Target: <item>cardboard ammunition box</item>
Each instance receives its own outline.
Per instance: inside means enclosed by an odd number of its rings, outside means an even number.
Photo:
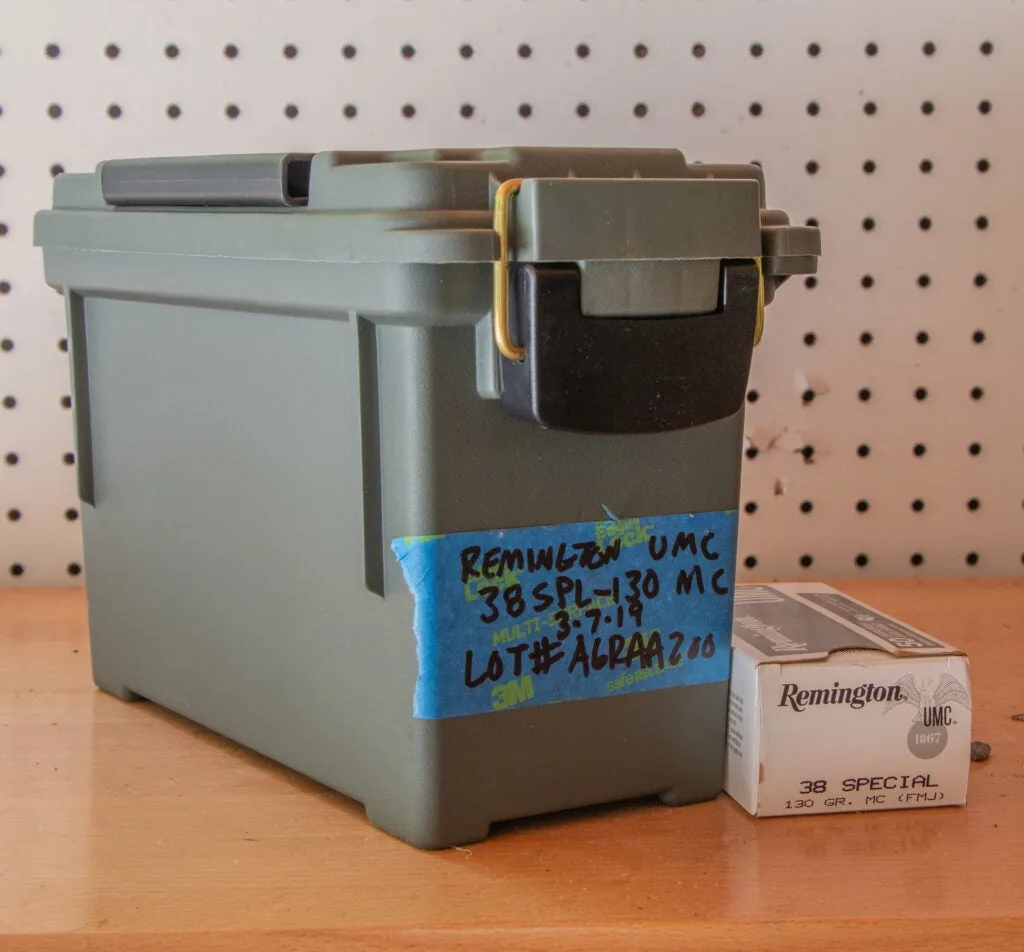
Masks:
[[[733,626],[733,654],[725,783],[727,792],[752,815],[769,816],[959,805],[966,801],[971,735],[971,695],[967,657],[959,650],[818,582],[737,586]]]

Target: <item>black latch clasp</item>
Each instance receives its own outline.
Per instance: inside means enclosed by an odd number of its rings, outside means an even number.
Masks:
[[[523,264],[513,268],[508,314],[511,333],[525,354],[521,361],[500,356],[501,405],[512,416],[552,428],[599,433],[644,433],[689,428],[731,416],[743,406],[759,313],[761,280],[759,262],[724,262],[722,266],[718,311],[709,314],[651,317],[589,317],[581,311],[581,275],[576,265]]]

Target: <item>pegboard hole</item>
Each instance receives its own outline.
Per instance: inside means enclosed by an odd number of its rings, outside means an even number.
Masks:
[[[648,114],[648,107],[646,103],[640,102],[635,104],[633,111],[635,117],[640,118],[645,118]]]
[[[935,104],[931,101],[927,100],[921,103],[921,112],[925,115],[932,115],[935,110]]]
[[[864,104],[863,109],[864,113],[869,116],[874,116],[877,112],[878,108],[876,103],[872,101],[869,101]]]
[[[649,49],[647,45],[643,43],[637,43],[634,47],[634,54],[636,58],[641,59],[645,58],[649,54]]]
[[[809,554],[803,554],[799,560],[799,564],[804,568],[808,568],[812,566],[814,561],[813,556]]]
[[[532,54],[532,49],[530,45],[526,44],[519,44],[517,51],[519,57],[524,59],[529,58]]]
[[[415,117],[416,113],[416,109],[414,105],[407,103],[402,106],[401,113],[406,119],[411,119]]]
[[[19,457],[17,453],[13,452],[9,452],[5,454],[4,460],[7,466],[16,466],[19,462]]]
[[[284,107],[284,115],[289,119],[293,119],[297,118],[299,114],[299,107],[291,102]]]
[[[802,513],[807,514],[811,513],[814,508],[813,502],[810,500],[805,500],[801,502],[799,509]]]
[[[63,409],[72,409],[72,400],[70,395],[63,395],[60,399],[60,404]]]
[[[815,450],[814,446],[809,444],[800,448],[799,452],[806,463],[812,462],[815,454]]]
[[[973,282],[976,287],[981,288],[987,284],[987,276],[983,273],[979,273],[974,276]]]
[[[979,50],[982,54],[988,56],[992,54],[994,47],[992,41],[985,41],[980,44]]]
[[[919,168],[922,173],[927,174],[931,173],[935,167],[931,159],[924,159],[919,163]]]
[[[801,395],[801,399],[804,404],[809,404],[815,400],[816,394],[813,389],[808,388],[803,391]]]
[[[869,444],[860,444],[857,448],[857,455],[862,458],[869,456],[871,451]]]
[[[73,508],[69,508],[65,510],[64,516],[67,521],[73,522],[79,519],[79,511]]]
[[[0,282],[0,295],[5,295],[10,293],[12,286],[8,281],[4,280]]]
[[[8,521],[15,522],[19,521],[21,518],[21,511],[15,508],[7,510],[6,516]]]
[[[930,217],[926,216],[922,216],[918,221],[918,225],[921,230],[930,230],[932,226],[932,221]]]
[[[356,118],[358,111],[356,105],[349,103],[344,106],[342,111],[344,116],[348,119],[352,119]]]
[[[763,107],[760,103],[755,101],[750,104],[749,108],[749,112],[751,116],[755,117],[759,117],[763,112]]]
[[[911,505],[911,509],[915,512],[919,512],[923,511],[925,507],[925,502],[919,498],[912,501]]]
[[[758,504],[754,501],[748,501],[745,505],[744,509],[747,514],[755,514],[758,508]]]
[[[817,335],[813,332],[807,332],[804,336],[803,341],[806,346],[810,347],[815,345],[817,341]]]
[[[924,55],[929,57],[934,55],[936,51],[936,46],[934,42],[929,41],[924,43],[922,47],[922,51]]]
[[[119,46],[113,43],[108,43],[104,50],[105,56],[110,59],[116,59],[121,53]]]
[[[461,45],[459,49],[460,56],[465,59],[470,59],[474,54],[474,49],[471,44],[466,43]]]
[[[757,566],[758,562],[757,557],[750,555],[744,558],[744,563],[745,567],[749,569],[753,569]]]
[[[810,160],[806,163],[805,168],[806,172],[811,175],[815,175],[819,171],[820,167],[819,163],[815,160]]]
[[[970,552],[966,554],[965,559],[966,564],[973,566],[979,563],[979,557],[978,553],[974,552]]]
[[[0,342],[0,351],[5,352],[11,352],[14,348],[14,342],[9,338],[3,338]]]
[[[49,170],[51,176],[55,178],[56,176],[64,173],[65,169],[61,164],[52,164]]]
[[[181,108],[176,104],[171,103],[166,108],[166,115],[173,120],[178,118],[181,116],[182,112]]]
[[[981,114],[986,115],[990,113],[992,109],[992,103],[988,100],[981,100],[978,105],[978,110]]]
[[[233,120],[238,118],[240,114],[240,109],[238,105],[233,103],[227,105],[225,108],[225,113],[228,118]]]
[[[858,396],[861,401],[866,402],[871,399],[872,393],[869,388],[861,388],[858,393]]]
[[[8,395],[3,398],[2,405],[3,403],[4,408],[11,410],[15,409],[17,406],[17,400],[13,395]]]
[[[61,338],[57,343],[58,350],[67,354],[68,350],[68,342],[67,338]]]
[[[9,570],[10,574],[15,577],[19,577],[24,574],[25,570],[22,564],[18,563],[14,563],[10,565]]]
[[[979,230],[986,230],[989,226],[989,219],[983,215],[979,216],[975,219],[975,227]]]
[[[762,44],[758,42],[754,42],[749,49],[750,55],[755,58],[758,58],[762,56],[764,52],[764,48]]]
[[[864,513],[868,511],[870,507],[870,503],[866,499],[862,499],[857,502],[855,507],[857,512]]]
[[[973,497],[967,501],[966,506],[969,511],[976,511],[979,509],[981,504],[979,498]]]
[[[869,560],[868,556],[863,553],[859,553],[855,558],[855,564],[859,567],[864,567],[868,564]]]
[[[866,160],[862,166],[863,172],[866,174],[872,174],[876,171],[877,167],[876,162],[872,160]]]
[[[816,57],[820,55],[821,51],[821,46],[817,42],[813,42],[808,45],[807,50],[808,55],[812,57]]]
[[[877,43],[873,42],[868,42],[865,47],[865,54],[870,57],[876,56],[879,50]]]
[[[518,108],[518,113],[521,118],[529,118],[532,114],[532,106],[528,103],[522,103]]]
[[[910,564],[915,567],[919,567],[923,564],[925,560],[923,554],[919,553],[913,553],[910,558]]]
[[[591,110],[587,103],[582,102],[577,104],[575,109],[576,115],[580,118],[587,118],[590,114]]]
[[[692,103],[691,112],[694,117],[699,118],[703,117],[706,113],[706,108],[700,101]]]
[[[917,281],[918,286],[922,288],[926,288],[930,286],[931,282],[931,277],[927,274],[922,274],[918,276]]]
[[[468,103],[463,103],[460,108],[460,114],[465,120],[473,117],[475,110],[473,105]]]
[[[81,574],[82,570],[81,565],[77,563],[73,562],[69,563],[66,570],[68,575],[73,576],[77,576]]]
[[[9,227],[5,222],[0,222],[0,237],[4,237],[8,235],[9,231]]]
[[[871,289],[874,285],[875,282],[873,276],[868,274],[862,276],[860,283],[863,289]]]
[[[971,456],[978,456],[982,451],[982,447],[980,443],[974,442],[969,445],[968,451]]]
[[[47,113],[51,119],[59,119],[63,113],[62,107],[57,103],[50,103],[47,108]]]
[[[55,59],[59,57],[61,53],[61,50],[59,45],[55,43],[50,43],[45,46],[44,52],[46,56],[51,59]]]
[[[65,465],[72,466],[75,464],[75,456],[73,452],[67,452],[62,455],[62,460]]]
[[[107,113],[108,117],[115,120],[120,118],[122,115],[122,108],[117,104],[110,104],[107,108]]]
[[[577,58],[584,59],[589,57],[591,51],[589,45],[585,43],[581,43],[576,46],[575,51]]]
[[[862,220],[862,229],[866,231],[871,231],[875,229],[876,225],[875,220],[871,217],[867,217]]]
[[[414,46],[410,44],[404,44],[400,51],[403,58],[408,60],[413,58],[416,54],[416,50]]]
[[[812,101],[807,104],[806,108],[807,114],[813,117],[816,116],[820,113],[821,109],[820,105],[816,101]]]
[[[165,56],[170,59],[174,59],[178,57],[180,53],[180,49],[177,45],[172,43],[167,45],[164,50]]]
[[[927,451],[927,447],[922,443],[916,443],[913,448],[913,454],[918,457],[921,457],[925,455]]]
[[[357,54],[357,50],[355,46],[351,44],[345,44],[341,50],[342,56],[346,59],[353,59]]]
[[[758,448],[754,446],[751,446],[746,449],[745,454],[747,458],[752,460],[756,458],[759,454]]]
[[[985,158],[980,158],[976,164],[976,168],[979,173],[986,173],[990,170],[991,166],[990,161]]]
[[[986,335],[984,331],[980,330],[975,330],[972,335],[972,339],[975,344],[979,344],[983,343],[986,339]]]
[[[916,342],[920,345],[924,345],[928,343],[930,339],[929,333],[925,331],[920,331],[915,335]]]
[[[974,386],[970,391],[970,395],[971,399],[977,401],[981,399],[984,395],[984,389],[979,386]]]
[[[861,333],[859,340],[863,346],[868,346],[873,342],[874,338],[871,332],[866,331]]]
[[[703,58],[706,54],[707,50],[704,43],[698,42],[693,45],[691,51],[692,55],[696,58]]]
[[[223,49],[223,55],[229,59],[234,59],[238,57],[239,53],[239,49],[237,45],[233,43],[228,43]]]

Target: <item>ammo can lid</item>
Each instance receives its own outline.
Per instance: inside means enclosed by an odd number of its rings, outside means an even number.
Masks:
[[[689,164],[680,151],[659,149],[497,148],[493,149],[185,157],[113,160],[101,163],[94,175],[58,176],[53,210],[116,210],[118,227],[82,228],[41,215],[37,227],[37,244],[98,250],[265,256],[258,233],[271,222],[248,220],[249,240],[240,246],[223,217],[237,212],[300,215],[313,227],[289,228],[288,244],[270,257],[322,261],[415,263],[490,262],[498,256],[490,217],[497,185],[510,178],[523,178],[511,221],[510,252],[518,262],[683,260],[762,258],[766,277],[814,272],[821,244],[817,229],[791,225],[783,212],[766,210],[763,171],[756,165]],[[209,212],[190,229],[180,221],[173,230],[160,229],[151,216],[174,211]],[[128,219],[137,217],[153,229],[132,228]]]

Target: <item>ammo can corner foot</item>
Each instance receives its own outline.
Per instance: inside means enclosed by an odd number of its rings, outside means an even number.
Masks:
[[[664,805],[676,807],[683,806],[715,799],[722,791],[721,785],[717,785],[713,787],[696,787],[692,784],[682,785],[658,794],[659,801]]]
[[[375,827],[415,847],[425,850],[439,850],[478,843],[488,838],[492,821],[482,818],[463,817],[436,822],[408,822],[407,818],[399,817],[387,812],[382,813],[367,804],[365,810],[367,820]]]
[[[124,685],[121,679],[107,677],[95,672],[93,678],[95,684],[100,690],[117,698],[123,701],[132,702],[143,701],[145,698]]]

